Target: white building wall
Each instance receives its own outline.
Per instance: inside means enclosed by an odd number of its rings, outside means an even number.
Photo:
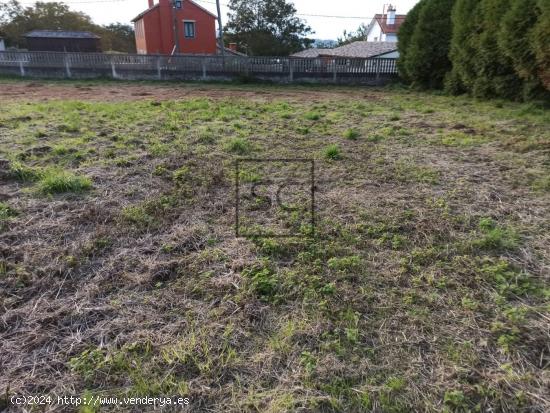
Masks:
[[[372,26],[367,35],[367,41],[373,42],[376,41],[398,42],[397,34],[384,34],[381,29],[380,25],[376,21]]]
[[[377,58],[399,58],[399,53],[398,51],[394,51],[381,55],[377,56]]]
[[[367,41],[372,41],[370,42],[379,41],[384,41],[384,39],[382,39],[383,33],[382,33],[380,25],[376,21],[367,35]]]

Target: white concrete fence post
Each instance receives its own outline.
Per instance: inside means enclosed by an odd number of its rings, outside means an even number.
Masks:
[[[289,58],[288,63],[289,61],[289,69],[290,73],[289,74],[289,78],[290,82],[293,82],[294,78],[294,71],[293,60]]]
[[[161,58],[162,57],[158,56],[156,57],[157,71],[158,80],[162,80],[162,75],[161,62]]]
[[[118,77],[117,73],[116,72],[115,64],[111,55],[110,60],[111,65],[112,77],[113,79],[117,79]]]
[[[336,83],[337,81],[337,70],[336,59],[337,58],[333,59],[333,82]]]
[[[206,62],[206,57],[202,57],[201,59],[202,71],[202,79],[205,80],[206,80],[207,75]]]
[[[71,78],[72,76],[72,74],[70,68],[70,56],[66,54],[65,54],[64,58],[65,68],[65,73],[67,78]]]
[[[20,73],[23,78],[26,74],[25,73],[25,69],[23,63],[23,61],[21,60],[19,61]]]

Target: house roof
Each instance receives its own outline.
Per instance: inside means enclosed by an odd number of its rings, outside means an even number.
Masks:
[[[331,53],[334,49],[319,48],[309,48],[311,49],[306,49],[302,51],[292,54],[291,57],[311,58],[315,58],[320,56],[322,54],[327,54]]]
[[[373,57],[392,52],[397,50],[397,42],[379,42],[357,41],[331,50],[330,56],[357,58],[366,58]]]
[[[397,50],[397,43],[393,42],[379,42],[357,41],[346,45],[331,49],[308,49],[291,55],[291,57],[312,58],[323,56],[328,56],[350,58],[367,58],[374,57],[389,53]]]
[[[387,23],[387,14],[375,14],[374,20],[380,25],[381,29],[384,34],[392,34],[397,33],[400,27],[403,23],[405,21],[406,15],[395,15],[395,24],[389,25]]]
[[[100,36],[98,36],[93,33],[85,31],[75,31],[53,30],[34,30],[27,33],[23,37],[32,38],[61,38],[66,39],[70,38],[77,39],[100,39]]]
[[[224,47],[224,52],[229,55],[240,56],[245,57],[248,56],[244,53],[238,52],[240,51],[233,50],[227,47]],[[220,53],[221,53],[221,48],[219,44],[217,44],[217,52]]]
[[[139,14],[134,18],[130,21],[132,22],[136,22],[136,21],[141,19],[144,15],[148,13],[154,9],[158,8],[159,7],[159,3],[158,3]]]
[[[149,8],[141,13],[131,20],[132,22],[136,22],[136,21],[141,19],[143,16],[151,11],[156,8],[159,7],[160,3],[156,3],[154,6]],[[190,3],[192,4],[206,13],[213,17],[217,19],[217,15],[214,14],[209,11],[205,8],[195,2],[191,0],[184,0],[182,1]],[[183,10],[185,6],[183,3],[182,8]]]

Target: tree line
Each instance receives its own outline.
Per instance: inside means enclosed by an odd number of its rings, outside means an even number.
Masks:
[[[135,53],[136,49],[135,43],[134,30],[132,26],[120,23],[115,23],[103,26],[95,24],[89,16],[83,13],[70,10],[68,6],[60,2],[37,2],[32,6],[24,7],[16,0],[11,0],[5,3],[0,4],[0,37],[4,38],[8,47],[26,48],[26,41],[23,35],[33,30],[57,30],[90,31],[101,37],[101,43],[103,51],[113,51],[125,53]]]
[[[521,100],[550,98],[550,0],[421,0],[409,13],[399,32],[399,57],[398,66],[401,77],[410,84],[424,88],[444,89],[451,94],[467,93],[476,97],[496,97]]]
[[[226,43],[233,42],[237,43],[240,50],[251,55],[287,55],[304,49],[312,44],[313,40],[308,38],[312,31],[305,21],[297,17],[297,11],[293,4],[286,0],[230,0],[228,5],[230,10],[227,23],[224,28],[224,36]],[[24,34],[32,30],[41,29],[57,29],[83,31],[90,31],[101,36],[102,50],[135,53],[135,40],[133,26],[118,23],[102,26],[95,24],[89,16],[83,13],[70,10],[68,6],[61,2],[44,3],[40,1],[29,7],[23,7],[18,0],[10,0],[0,5],[0,36],[4,37],[9,47],[26,48]]]
[[[224,28],[224,40],[236,43],[241,51],[250,55],[269,56],[285,56],[309,47],[313,44],[313,40],[307,37],[314,32],[303,20],[297,17],[297,11],[293,3],[283,0],[230,0],[228,4],[229,10],[228,21]]]

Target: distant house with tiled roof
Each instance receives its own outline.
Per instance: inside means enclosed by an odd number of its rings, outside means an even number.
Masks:
[[[351,58],[394,58],[398,57],[397,50],[397,43],[393,42],[379,42],[357,41],[331,50],[331,55],[333,56]]]
[[[234,56],[246,57],[248,55],[247,54],[239,52],[237,49],[237,43],[229,43],[228,47],[224,47],[224,51],[225,55]],[[218,42],[217,49],[217,53],[221,55],[221,47],[219,43]]]
[[[346,45],[331,49],[308,49],[291,55],[291,57],[300,58],[334,57],[339,58],[396,58],[399,56],[397,50],[397,43],[393,42],[379,42],[357,41]]]
[[[292,54],[291,57],[306,58],[316,58],[321,56],[322,55],[330,55],[334,49],[316,48],[309,48],[311,49],[306,49],[296,53]]]
[[[384,13],[375,15],[368,27],[367,34],[367,41],[372,42],[398,42],[398,30],[406,19],[406,15],[397,15],[395,6],[389,5],[387,9]]]

